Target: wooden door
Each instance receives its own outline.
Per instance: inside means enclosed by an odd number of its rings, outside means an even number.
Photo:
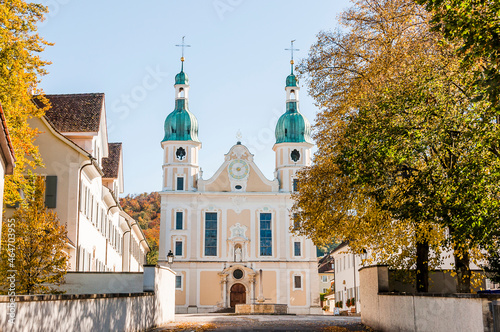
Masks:
[[[237,283],[232,286],[230,290],[230,306],[234,308],[236,304],[245,304],[246,302],[246,291],[245,287],[241,284]]]

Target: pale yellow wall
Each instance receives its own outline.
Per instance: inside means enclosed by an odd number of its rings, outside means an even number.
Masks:
[[[228,209],[227,212],[227,233],[229,237],[230,235],[230,227],[238,223],[247,227],[247,234],[246,232],[247,237],[249,237],[250,227],[250,210],[246,209],[242,211],[238,215],[234,210]]]
[[[247,226],[246,237],[249,238],[250,236],[251,228],[250,224],[250,220],[251,214],[250,210],[247,209],[242,211],[238,214],[233,210],[227,210],[227,227],[226,231],[229,238],[231,235],[230,227],[238,223],[243,226]],[[229,256],[231,256],[232,250],[232,246],[231,242],[226,244],[227,248],[226,249]],[[244,245],[244,253],[245,257],[248,257],[250,249],[248,245]]]
[[[271,185],[266,185],[263,181],[258,175],[256,169],[254,168],[252,164],[248,179],[246,190],[248,192],[268,192],[272,191],[272,189]]]
[[[221,301],[221,297],[220,278],[217,271],[200,271],[200,305],[215,305]]]
[[[186,291],[187,285],[186,272],[183,271],[181,272],[178,271],[177,274],[182,276],[182,290],[176,289],[175,294],[175,304],[178,305],[185,305],[186,303]]]
[[[227,169],[224,169],[219,175],[212,183],[208,184],[206,184],[205,189],[207,191],[222,192],[226,192],[231,191],[230,183],[228,174]]]
[[[31,127],[40,130],[41,134],[36,138],[35,143],[38,147],[44,162],[44,167],[38,167],[34,172],[43,175],[57,175],[57,193],[56,212],[62,224],[67,224],[68,230],[68,236],[76,245],[76,226],[78,194],[78,178],[80,165],[84,162],[83,157],[73,148],[54,135],[41,119],[33,118],[28,121]]]
[[[277,303],[277,276],[275,271],[263,271],[263,292],[267,303]],[[257,273],[255,293],[256,297],[260,297],[260,279]]]
[[[293,306],[305,306],[307,303],[306,282],[307,282],[306,278],[305,273],[301,272],[290,272],[289,276],[290,284],[290,304]],[[294,276],[299,274],[302,275],[302,290],[294,290]]]

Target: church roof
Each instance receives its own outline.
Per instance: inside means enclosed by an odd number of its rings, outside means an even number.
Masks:
[[[292,73],[286,79],[286,87],[297,87],[298,80],[296,76]]]
[[[163,141],[192,141],[199,142],[198,135],[198,123],[196,117],[189,111],[186,99],[177,99],[175,109],[167,117],[164,124],[164,129],[165,135]]]
[[[102,158],[102,169],[104,174],[103,178],[110,178],[117,179],[119,174],[119,166],[122,147],[122,143],[108,143],[108,158]]]
[[[104,93],[88,93],[86,94],[72,94],[50,95],[45,95],[51,105],[49,109],[45,111],[45,116],[56,129],[60,132],[98,132],[104,101]],[[33,101],[40,107],[45,107],[36,97]]]
[[[293,102],[287,102],[287,111],[279,119],[277,123],[275,132],[276,144],[289,142],[296,143],[306,142],[313,144],[310,135],[311,127],[309,122],[299,111],[297,102],[291,101]]]
[[[189,80],[187,75],[182,69],[175,77],[175,84],[188,84],[189,82]]]

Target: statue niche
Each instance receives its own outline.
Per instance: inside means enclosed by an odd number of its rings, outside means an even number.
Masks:
[[[242,248],[240,244],[236,244],[234,247],[234,262],[242,262],[243,258]]]

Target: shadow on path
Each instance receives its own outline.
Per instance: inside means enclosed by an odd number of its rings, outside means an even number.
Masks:
[[[149,331],[151,332],[176,331],[237,331],[241,332],[248,331],[314,331],[337,332],[360,331],[374,331],[362,325],[360,317],[346,317],[314,315],[253,315],[239,315],[215,313],[217,314],[192,314],[176,315],[176,322]]]

